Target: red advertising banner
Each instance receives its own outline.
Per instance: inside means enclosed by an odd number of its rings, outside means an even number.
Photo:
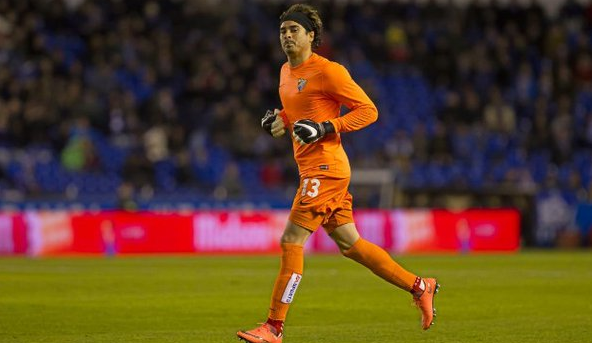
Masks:
[[[73,230],[71,224],[71,214],[65,211],[29,211],[24,213],[24,220],[27,231],[27,241],[28,245],[27,250],[30,255],[49,255],[60,254],[70,252],[73,240]]]
[[[133,212],[117,211],[108,213],[90,214],[86,213],[72,216],[73,242],[70,253],[104,253],[108,254],[161,253],[194,253],[192,223],[193,215],[169,214],[160,214],[149,212]]]
[[[366,239],[394,253],[454,252],[487,251],[515,251],[519,248],[520,230],[520,217],[518,211],[509,209],[481,210],[468,210],[457,212],[442,210],[415,209],[411,210],[377,211],[373,210],[355,211],[354,218],[360,235]],[[306,246],[307,251],[327,253],[334,253],[339,251],[332,240],[319,229],[317,233],[313,234]]]
[[[27,240],[26,227],[21,214],[0,214],[0,255],[9,254],[9,255],[16,254],[25,254],[27,251]]]
[[[129,254],[174,253],[218,254],[235,253],[278,253],[280,248],[279,241],[288,217],[289,211],[260,210],[254,211],[200,211],[184,213],[171,213],[108,211],[93,213],[88,212],[74,213],[63,211],[36,211],[19,214],[0,214],[0,254],[12,254],[27,253],[33,256],[63,254]],[[519,246],[520,220],[519,213],[514,210],[469,210],[457,212],[442,210],[419,209],[386,211],[374,210],[361,210],[354,213],[356,225],[362,237],[394,253],[501,251],[516,251]],[[307,252],[318,253],[339,253],[338,248],[321,227],[310,238],[305,247]]]
[[[279,242],[288,218],[289,211],[206,211],[194,213],[193,222],[194,235],[193,239],[195,252],[202,253],[265,253],[280,252]]]
[[[520,216],[517,210],[494,210],[481,209],[458,212],[453,212],[445,210],[433,210],[434,222],[434,226],[437,230],[438,244],[433,250],[458,251],[516,251],[519,247],[520,225]]]

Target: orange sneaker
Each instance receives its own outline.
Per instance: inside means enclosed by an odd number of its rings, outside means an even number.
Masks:
[[[423,278],[425,285],[425,289],[421,295],[422,296],[416,297],[414,296],[413,300],[416,306],[421,310],[422,316],[422,326],[423,330],[428,330],[434,323],[434,318],[436,315],[436,310],[434,307],[434,298],[436,293],[438,293],[440,285],[438,284],[436,279],[432,278]]]
[[[237,332],[238,337],[246,342],[255,343],[282,343],[282,334],[277,335],[274,327],[264,322],[262,325],[254,329],[246,331],[242,330]]]

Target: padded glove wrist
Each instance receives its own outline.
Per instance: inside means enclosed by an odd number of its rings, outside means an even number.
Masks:
[[[330,121],[326,121],[322,123],[318,123],[308,119],[298,121],[294,124],[293,135],[297,141],[301,144],[309,144],[313,143],[317,141],[323,137],[328,133],[334,133],[335,129],[333,125]]]

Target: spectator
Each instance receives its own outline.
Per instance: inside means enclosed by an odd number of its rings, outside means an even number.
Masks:
[[[209,194],[217,188],[247,198],[262,191],[241,186],[262,183],[263,190],[291,189],[283,182],[295,173],[293,161],[280,154],[291,140],[269,140],[260,129],[259,119],[270,104],[277,103],[278,86],[272,77],[284,61],[277,40],[277,28],[265,23],[279,15],[282,4],[246,0],[235,7],[221,6],[222,1],[147,1],[138,6],[132,1],[25,1],[9,0],[0,3],[0,147],[9,148],[9,157],[0,167],[25,194],[63,193],[70,181],[45,176],[63,174],[62,158],[70,170],[97,177],[91,189],[103,194],[114,194],[122,183],[129,182],[134,190],[175,191],[189,186],[197,194]],[[359,79],[379,107],[380,119],[365,132],[343,142],[351,149],[352,167],[404,167],[409,175],[420,175],[403,179],[425,188],[434,184],[450,187],[460,175],[472,174],[469,186],[478,189],[528,182],[528,174],[542,187],[548,163],[567,166],[577,164],[578,170],[590,170],[590,160],[582,157],[592,154],[592,87],[591,6],[583,6],[574,1],[564,1],[559,13],[546,13],[537,3],[499,2],[441,6],[437,1],[400,3],[369,0],[363,6],[354,2],[326,2],[323,8],[328,17],[327,40],[319,51],[348,66],[354,78]],[[442,170],[428,173],[411,168],[430,164],[432,157]],[[252,164],[249,170],[264,171],[265,177],[256,172],[239,174],[236,168],[246,162]],[[590,187],[589,176],[580,171],[582,187]],[[49,160],[42,163],[35,156],[43,148]],[[512,165],[516,150],[521,149],[521,164]],[[443,177],[448,167],[457,177]],[[343,25],[339,17],[344,17],[353,25]]]
[[[140,189],[145,189],[150,190],[154,188],[155,182],[154,168],[152,164],[148,159],[144,151],[141,149],[130,154],[124,164],[122,170],[122,175],[123,181],[129,183],[135,190]]]
[[[514,110],[503,98],[501,92],[498,88],[495,87],[489,90],[489,101],[485,106],[483,112],[483,118],[485,124],[489,131],[503,133],[509,135],[516,131],[516,118]]]
[[[236,198],[244,194],[244,189],[240,178],[238,165],[234,163],[228,163],[223,172],[222,178],[220,183],[214,191],[214,197],[219,200],[231,199]]]
[[[79,171],[97,171],[100,165],[98,157],[97,157],[93,143],[88,138],[82,137],[73,137],[62,152],[62,163],[66,170],[81,172]]]

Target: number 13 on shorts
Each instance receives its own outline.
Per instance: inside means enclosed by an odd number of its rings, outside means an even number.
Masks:
[[[307,195],[312,198],[316,197],[319,193],[320,182],[318,179],[314,178],[304,178],[302,181],[302,187],[301,196],[303,196]]]

